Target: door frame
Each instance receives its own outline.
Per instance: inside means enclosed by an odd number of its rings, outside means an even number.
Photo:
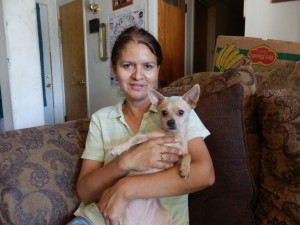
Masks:
[[[185,75],[191,75],[193,72],[193,62],[194,56],[193,58],[194,40],[194,1],[196,0],[189,0],[191,1],[186,0],[186,3],[187,11],[185,15],[186,16],[185,21]]]
[[[50,44],[49,35],[48,6],[40,3],[36,3],[37,8],[38,20],[38,29],[39,43],[40,51],[41,57],[40,55],[41,63],[41,72],[43,87],[44,112],[45,125],[54,124],[54,109],[53,88],[52,73],[51,62],[50,55],[51,57]]]
[[[60,46],[59,34],[58,17],[57,11],[56,2],[52,0],[36,0],[36,3],[42,4],[47,6],[48,10],[49,32],[50,47],[51,55],[51,65],[53,85],[53,90],[54,112],[54,123],[60,123],[64,122],[64,114],[65,109],[64,104],[65,106],[64,97],[64,89],[62,79],[61,53]]]

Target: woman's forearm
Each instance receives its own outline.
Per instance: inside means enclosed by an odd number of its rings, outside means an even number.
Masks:
[[[91,162],[91,160],[84,160],[82,164],[81,171],[78,179],[77,186],[77,192],[80,199],[85,204],[93,202],[97,202],[102,194],[103,191],[112,185],[118,180],[123,177],[126,176],[127,172],[126,170],[123,170],[120,164],[120,159],[116,158],[109,163],[105,166],[102,166],[102,164],[97,162]]]
[[[212,185],[215,179],[214,175],[214,171],[211,163],[202,161],[200,165],[198,162],[191,162],[191,169],[189,177],[187,179],[181,178],[179,170],[180,166],[176,166],[168,170],[157,173],[138,176],[124,178],[124,181],[120,181],[123,183],[126,190],[126,199],[151,198],[155,198],[171,196],[185,194],[197,191],[205,188]]]

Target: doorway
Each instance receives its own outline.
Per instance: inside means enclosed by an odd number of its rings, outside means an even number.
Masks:
[[[213,65],[215,47],[217,38],[219,35],[240,36],[244,36],[245,24],[245,20],[243,16],[243,8],[244,0],[193,0],[192,7],[194,14],[193,26],[189,29],[193,29],[193,42],[191,54],[193,54],[193,58],[192,71],[194,73],[206,71],[212,71]],[[193,15],[188,11],[188,17]]]
[[[193,70],[194,72],[203,71],[207,71],[207,64],[208,58],[207,60],[208,38],[208,28],[209,14],[208,12],[209,8],[203,4],[198,1],[195,1],[194,6],[195,11],[194,16],[194,49],[193,66]]]
[[[169,84],[173,81],[185,75],[190,75],[194,73],[206,71],[212,71],[214,58],[214,54],[217,37],[220,35],[244,36],[245,22],[243,15],[243,8],[244,0],[208,0],[174,1],[181,4],[182,7],[177,7],[168,3],[172,1],[158,0],[158,39],[162,47],[164,56],[164,60],[160,70],[158,86],[163,87]]]
[[[36,0],[37,10],[39,7],[39,17],[41,17],[36,19],[40,22],[39,34],[41,41],[40,47],[41,59],[41,65],[44,69],[41,72],[43,82],[42,83],[43,87],[44,107],[45,124],[61,123],[64,122],[64,111],[63,88],[62,79],[61,56],[59,39],[58,30],[57,15],[57,11],[56,4],[53,4],[53,0]]]

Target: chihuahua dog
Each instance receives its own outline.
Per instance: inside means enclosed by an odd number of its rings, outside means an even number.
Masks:
[[[110,154],[115,155],[119,155],[133,146],[153,138],[169,135],[175,136],[178,141],[183,157],[182,157],[180,169],[180,174],[182,178],[188,178],[190,170],[191,157],[188,151],[188,146],[185,138],[186,134],[190,111],[195,108],[200,95],[200,87],[197,83],[187,92],[182,97],[174,98],[169,98],[165,97],[154,89],[150,90],[148,94],[150,101],[155,105],[160,116],[160,129],[143,134],[140,133],[133,136],[127,141],[117,146],[110,150]],[[125,215],[121,218],[120,225],[131,225],[149,224],[163,225],[171,225],[172,221],[169,214],[160,203],[158,199],[137,199],[130,202]],[[160,169],[152,169],[143,173],[149,173],[158,172]],[[164,161],[163,154],[161,154],[160,160]],[[128,175],[133,175],[138,173],[132,172]]]

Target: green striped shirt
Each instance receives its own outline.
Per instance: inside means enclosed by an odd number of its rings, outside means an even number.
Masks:
[[[117,104],[118,105],[103,108],[99,110],[92,115],[87,139],[85,149],[82,155],[83,159],[95,160],[106,164],[114,158],[107,152],[113,147],[125,141],[134,134],[126,122],[122,110],[124,99]],[[160,200],[162,204],[170,213],[173,219],[173,225],[183,225],[188,224],[188,194],[184,195],[162,198]],[[190,114],[187,137],[187,141],[197,137],[205,138],[210,134],[198,117],[193,109]],[[75,213],[76,216],[82,216],[92,221],[93,224],[101,225],[105,225],[104,220],[95,203],[92,203],[87,205],[81,204],[77,211]],[[145,133],[159,128],[159,124],[160,122],[158,112],[153,104],[148,111],[144,115],[139,131],[141,133]],[[170,98],[179,98],[174,96]]]

